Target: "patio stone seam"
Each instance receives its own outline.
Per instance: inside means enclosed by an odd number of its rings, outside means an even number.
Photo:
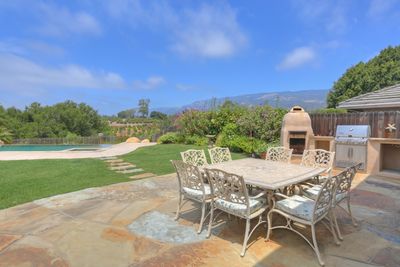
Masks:
[[[131,206],[132,203],[129,204],[124,208],[112,216],[107,222],[108,223],[110,224],[108,225],[112,225],[112,221],[119,215]],[[158,204],[155,208],[159,207],[162,204]],[[145,200],[145,198],[144,198],[140,200]]]
[[[325,253],[325,255],[327,255],[338,258],[347,260],[359,263],[372,265],[377,266],[382,266],[380,265],[374,264],[371,260],[373,259],[369,258],[369,261],[363,261],[352,258],[341,256],[334,254]]]
[[[24,234],[20,234],[21,236],[22,237],[18,239],[13,241],[4,248],[1,250],[0,251],[0,255],[9,250],[11,246],[17,243],[25,237],[29,235]]]

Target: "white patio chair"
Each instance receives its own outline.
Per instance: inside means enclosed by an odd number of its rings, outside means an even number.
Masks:
[[[294,149],[290,149],[283,147],[270,147],[267,151],[266,160],[283,162],[288,163],[290,163],[293,150]]]
[[[332,234],[337,245],[341,244],[340,243],[337,238],[334,230],[333,221],[333,217],[331,213],[332,203],[336,186],[336,179],[328,178],[322,186],[316,200],[311,199],[297,195],[294,195],[289,197],[279,193],[275,193],[274,196],[283,197],[283,199],[277,201],[273,199],[273,207],[268,213],[268,225],[267,240],[269,240],[272,229],[287,229],[292,231],[302,237],[311,247],[317,256],[318,260],[321,265],[324,265],[318,247],[315,228],[317,223],[319,222],[323,223]],[[312,239],[311,241],[304,235],[293,227],[293,223],[295,223],[311,227]],[[286,224],[272,227],[272,216],[274,212],[286,218]],[[327,219],[330,223],[329,227],[323,219]]]
[[[350,191],[353,179],[361,166],[361,162],[344,170],[339,175],[335,176],[337,180],[337,185],[334,199],[333,203],[333,207],[339,207],[345,211],[350,217],[354,226],[358,225],[354,217],[353,217],[350,205]],[[321,189],[321,185],[313,185],[310,187],[302,190],[303,195],[307,197],[315,200],[318,194]],[[335,226],[339,239],[343,240],[337,221],[336,214],[334,211],[332,212]],[[338,204],[346,200],[347,204],[347,210],[343,207]]]
[[[178,160],[172,160],[171,162],[176,169],[179,185],[179,200],[175,220],[179,218],[181,209],[187,200],[191,200],[202,204],[202,211],[198,233],[202,232],[202,227],[205,220],[207,216],[205,215],[207,207],[207,205],[211,202],[212,198],[211,190],[209,185],[204,184],[203,177],[199,171],[198,167],[188,164]]]
[[[209,149],[208,150],[211,160],[211,164],[213,164],[230,161],[232,160],[231,155],[229,148],[217,147]]]
[[[208,165],[207,160],[205,155],[204,150],[197,150],[191,149],[180,153],[182,154],[181,155],[183,162],[196,166],[203,166]]]
[[[326,175],[321,175],[317,177],[316,178],[316,182],[319,183],[324,181],[324,180],[332,175],[333,164],[334,160],[335,152],[328,151],[321,149],[317,149],[313,150],[304,150],[302,158],[301,165],[309,167],[317,167],[324,168],[325,170]]]
[[[240,256],[245,256],[248,240],[256,228],[261,224],[267,222],[262,220],[262,215],[266,210],[267,206],[266,202],[266,192],[262,192],[256,196],[249,196],[243,177],[216,169],[206,169],[206,171],[212,193],[214,197],[211,203],[210,221],[208,231],[208,237],[210,236],[213,222],[221,212],[226,212],[229,215],[233,215],[246,220],[246,225],[244,239]],[[258,217],[258,222],[250,232],[250,220]],[[214,210],[218,210],[222,211],[214,217]]]

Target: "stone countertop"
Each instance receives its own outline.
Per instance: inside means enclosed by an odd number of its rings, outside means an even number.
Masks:
[[[334,140],[334,137],[332,136],[313,136],[313,139],[318,140]]]
[[[400,139],[396,138],[369,138],[370,141],[383,142],[389,142],[400,143]]]

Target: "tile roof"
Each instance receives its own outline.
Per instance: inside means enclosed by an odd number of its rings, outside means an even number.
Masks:
[[[395,85],[388,87],[372,92],[357,96],[347,100],[339,103],[338,108],[351,109],[368,109],[389,108],[393,108],[400,109],[400,83]]]

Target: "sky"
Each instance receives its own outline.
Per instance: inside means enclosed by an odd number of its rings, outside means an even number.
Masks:
[[[139,98],[149,98],[151,108],[181,106],[197,100],[236,95],[277,91],[292,91],[316,89],[330,89],[335,81],[351,66],[361,61],[367,61],[379,53],[384,47],[400,45],[400,0],[286,0],[276,1],[254,0],[248,1],[136,0],[82,0],[76,1],[0,0],[0,104],[6,107],[15,106],[21,109],[35,101],[47,105],[69,100],[88,103],[102,114],[114,114],[124,109],[136,107]]]

